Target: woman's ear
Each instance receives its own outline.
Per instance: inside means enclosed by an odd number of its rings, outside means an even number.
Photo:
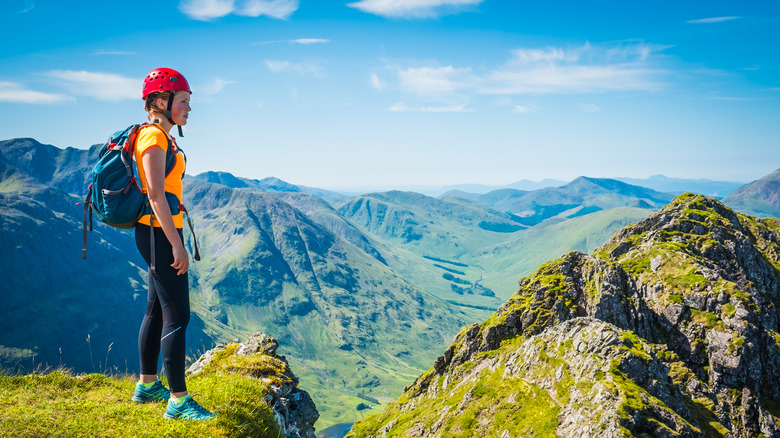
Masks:
[[[157,108],[161,111],[165,111],[167,108],[167,104],[166,100],[162,98],[158,98],[155,103]]]

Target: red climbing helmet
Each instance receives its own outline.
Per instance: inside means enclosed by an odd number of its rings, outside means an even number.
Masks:
[[[186,79],[183,75],[174,69],[166,68],[158,68],[153,70],[145,77],[142,92],[142,99],[146,99],[148,95],[155,92],[168,91],[186,91],[191,93],[190,87]]]

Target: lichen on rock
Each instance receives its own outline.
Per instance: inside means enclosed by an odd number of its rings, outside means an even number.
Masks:
[[[218,346],[206,352],[188,368],[187,375],[193,376],[203,372],[228,373],[237,373],[258,379],[267,384],[267,391],[264,397],[267,404],[272,408],[275,420],[283,436],[290,438],[314,438],[314,425],[319,416],[316,406],[308,393],[297,387],[299,380],[295,377],[284,356],[277,355],[278,342],[273,338],[263,333],[255,333],[242,343],[234,342],[230,344]]]

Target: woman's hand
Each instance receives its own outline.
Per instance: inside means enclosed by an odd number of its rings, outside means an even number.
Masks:
[[[189,264],[189,259],[188,254],[186,250],[181,243],[178,245],[173,245],[173,250],[174,262],[170,265],[177,270],[177,275],[182,275],[187,273]]]

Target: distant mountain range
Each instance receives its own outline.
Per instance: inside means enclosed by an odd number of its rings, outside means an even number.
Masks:
[[[677,195],[686,192],[693,192],[721,199],[745,184],[740,182],[718,181],[703,179],[690,179],[672,178],[661,175],[654,175],[644,179],[619,177],[613,179],[629,184]],[[504,186],[493,186],[474,184],[468,184],[452,185],[443,187],[443,197],[454,193],[450,192],[465,192],[469,194],[484,194],[502,189],[514,189],[526,191],[531,191],[551,187],[560,187],[566,185],[566,181],[550,179],[544,179],[540,181],[523,180]]]
[[[744,186],[736,190],[723,199],[724,203],[729,206],[740,211],[759,217],[780,217],[780,168],[770,174],[758,180]]]
[[[690,179],[670,178],[663,175],[654,175],[646,179],[626,178],[613,178],[615,179],[630,184],[649,188],[657,191],[671,193],[676,195],[688,192],[698,193],[703,195],[720,199],[726,196],[735,190],[743,186],[743,182],[717,181],[706,179]]]
[[[558,187],[565,184],[567,182],[553,179],[544,179],[540,181],[533,181],[525,179],[502,187],[476,184],[466,184],[452,185],[443,187],[443,190],[448,191],[453,191],[468,192],[478,194],[484,194],[498,189],[507,188],[530,191],[531,190],[537,190],[549,187]]]
[[[518,222],[530,227],[550,218],[571,218],[606,209],[627,206],[658,209],[670,201],[673,195],[656,191],[610,179],[580,177],[563,186],[530,191],[524,191],[513,189],[501,189],[477,196],[471,196],[467,198],[486,204],[497,210],[509,213]],[[444,199],[464,196],[455,193]]]
[[[203,181],[217,183],[233,188],[249,188],[270,193],[304,193],[309,194],[333,203],[347,198],[349,196],[332,191],[321,189],[295,185],[286,182],[274,177],[265,178],[261,180],[244,178],[233,176],[231,173],[210,171],[202,173],[197,175],[197,179]]]

